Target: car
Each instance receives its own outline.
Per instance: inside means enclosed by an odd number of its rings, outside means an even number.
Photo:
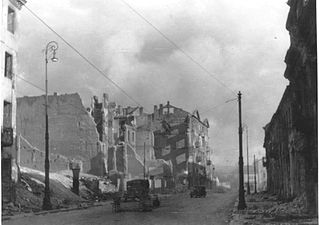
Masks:
[[[204,186],[194,186],[191,191],[190,194],[190,196],[191,198],[196,197],[194,198],[201,197],[206,197],[206,187]]]

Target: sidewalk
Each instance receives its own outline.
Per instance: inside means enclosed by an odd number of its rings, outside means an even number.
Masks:
[[[245,196],[247,208],[244,210],[237,210],[238,200],[236,201],[235,206],[233,210],[232,217],[230,225],[257,225],[261,224],[282,225],[313,225],[318,224],[318,218],[309,215],[305,213],[304,209],[301,203],[303,201],[300,199],[294,199],[294,201],[286,203],[281,202],[274,196],[264,193],[260,193],[256,194]]]
[[[98,202],[82,203],[78,205],[74,205],[66,208],[62,208],[44,211],[35,212],[25,213],[21,213],[13,215],[7,215],[3,216],[2,214],[1,221],[2,221],[19,218],[24,217],[26,217],[36,215],[43,215],[53,213],[66,212],[70,211],[86,209],[88,208],[102,206],[108,204],[110,204],[111,201],[110,200],[108,201]]]

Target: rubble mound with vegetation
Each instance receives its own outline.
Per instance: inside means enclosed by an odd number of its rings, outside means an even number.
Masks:
[[[80,180],[79,195],[74,194],[72,191],[72,184],[73,182],[72,171],[68,170],[64,171],[60,171],[55,173],[50,173],[50,193],[52,209],[75,207],[80,207],[91,203],[97,201],[110,199],[113,192],[117,191],[113,185],[108,183],[107,180],[96,176],[82,173],[80,175]],[[15,201],[10,203],[3,203],[2,208],[2,216],[10,216],[22,213],[38,212],[42,210],[44,191],[44,173],[33,169],[23,167],[21,168],[20,181],[15,186],[16,192],[15,197]]]

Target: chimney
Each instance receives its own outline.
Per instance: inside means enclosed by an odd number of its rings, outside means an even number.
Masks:
[[[143,113],[143,107],[140,107],[139,110],[139,114],[142,115]]]
[[[160,104],[159,107],[159,115],[160,117],[163,113],[163,104]]]
[[[54,92],[54,96],[57,96],[57,92]]]
[[[170,107],[170,103],[171,102],[167,101],[167,113],[168,115],[170,113],[170,109],[169,111]]]

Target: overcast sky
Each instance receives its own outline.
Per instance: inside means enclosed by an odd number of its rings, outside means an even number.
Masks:
[[[146,112],[152,112],[154,104],[165,104],[169,100],[171,104],[191,112],[198,109],[202,119],[208,118],[210,125],[210,144],[213,150],[215,164],[236,164],[238,160],[238,110],[236,100],[225,104],[225,101],[236,98],[236,93],[240,90],[243,95],[243,122],[249,126],[249,145],[252,162],[253,154],[264,155],[263,142],[264,135],[263,128],[270,120],[278,105],[288,81],[283,76],[285,68],[284,58],[289,45],[289,35],[285,25],[289,9],[286,0],[165,0],[158,1],[142,0],[126,0],[127,4],[120,0],[55,0],[28,0],[27,6],[123,89],[136,101],[145,107]],[[57,55],[59,63],[49,63],[49,93],[79,93],[85,106],[89,106],[91,96],[96,95],[101,97],[104,92],[109,94],[111,99],[124,106],[136,104],[89,65],[51,31],[42,24],[24,7],[20,13],[19,75],[38,86],[44,87],[44,57],[43,50],[49,41],[56,40],[59,44]],[[43,92],[18,79],[18,96],[43,94]],[[159,32],[177,45],[179,49],[163,37]],[[142,19],[137,13],[143,16],[148,22]],[[190,56],[198,65],[191,60],[186,55]],[[128,3],[136,12],[129,8]],[[205,72],[200,66],[210,72]]]

